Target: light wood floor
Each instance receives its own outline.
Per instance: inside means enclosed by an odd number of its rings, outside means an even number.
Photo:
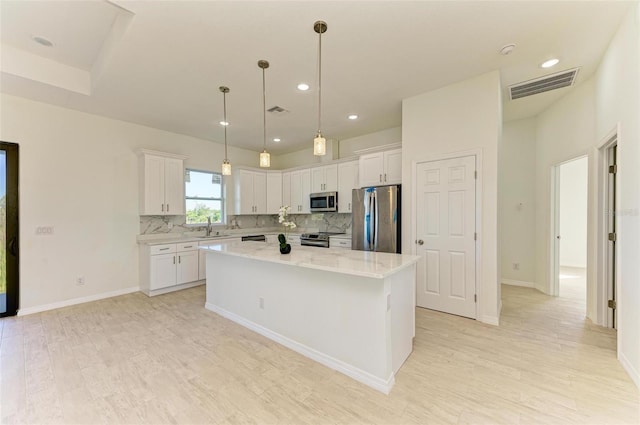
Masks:
[[[1,340],[1,414],[3,423],[77,423],[85,424],[154,423],[233,424],[237,423],[332,424],[372,423],[386,424],[640,424],[640,394],[615,358],[615,332],[588,324],[573,299],[548,297],[532,289],[503,286],[503,308],[500,327],[485,325],[471,320],[417,308],[417,332],[414,351],[397,375],[393,391],[388,397],[276,344],[204,309],[204,286],[152,298],[139,293],[28,316],[0,320]]]

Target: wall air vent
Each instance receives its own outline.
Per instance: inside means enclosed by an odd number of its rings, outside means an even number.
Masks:
[[[274,106],[266,110],[273,115],[280,116],[285,115],[289,113],[289,111],[279,106]]]
[[[553,90],[565,87],[569,87],[574,84],[579,70],[579,68],[575,68],[570,70],[564,71],[514,85],[509,87],[510,99],[513,100]]]

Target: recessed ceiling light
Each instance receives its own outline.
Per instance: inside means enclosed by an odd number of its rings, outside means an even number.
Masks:
[[[279,142],[282,140],[279,138],[273,138],[273,142]]]
[[[358,119],[358,115],[354,114],[352,114],[348,116],[349,121],[350,120],[354,120]]]
[[[559,63],[559,59],[555,58],[553,58],[543,62],[540,66],[543,68],[550,68],[554,66]]]
[[[223,126],[228,126],[229,124],[229,122],[224,121],[220,121],[219,124]]]
[[[301,83],[297,85],[298,90],[302,91],[306,91],[309,90],[310,86],[308,84],[304,83]]]
[[[43,46],[48,47],[53,47],[54,45],[54,43],[48,39],[44,37],[40,36],[33,36],[31,37],[33,41]]]

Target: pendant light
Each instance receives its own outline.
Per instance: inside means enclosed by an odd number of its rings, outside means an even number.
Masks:
[[[264,152],[260,153],[259,166],[263,168],[270,168],[270,155],[266,149],[266,100],[265,77],[265,69],[269,67],[269,62],[265,60],[258,60],[258,67],[262,69],[262,75],[263,97],[263,151]]]
[[[224,131],[225,155],[222,165],[222,175],[231,175],[231,165],[228,159],[227,148],[227,128],[228,124],[226,110],[226,94],[231,90],[225,86],[220,86],[219,89],[223,94],[223,101],[224,119],[223,123]]]
[[[322,136],[321,129],[321,68],[322,46],[321,42],[322,34],[327,31],[327,24],[323,21],[316,21],[314,24],[314,30],[319,36],[318,61],[318,129],[315,139],[314,137],[313,153],[317,156],[322,156],[326,154],[326,139]]]

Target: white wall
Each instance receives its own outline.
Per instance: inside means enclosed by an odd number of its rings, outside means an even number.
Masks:
[[[586,156],[563,164],[559,167],[560,181],[560,206],[559,210],[560,228],[560,247],[559,260],[561,266],[580,267],[584,268],[587,264],[586,257],[587,235],[587,190],[588,162]]]
[[[640,6],[637,2],[626,18],[611,43],[598,69],[596,76],[596,111],[595,115],[596,129],[596,140],[600,141],[619,124],[618,159],[618,203],[617,207],[618,259],[617,269],[618,285],[618,358],[638,386],[640,385],[640,175]]]
[[[503,127],[503,136],[500,151],[500,161],[499,166],[500,174],[499,189],[501,197],[500,202],[500,218],[499,225],[501,237],[501,272],[502,282],[527,286],[535,286],[535,239],[536,235],[535,216],[535,160],[536,138],[536,122],[535,118],[506,122]],[[519,264],[519,270],[514,270],[513,263]]]
[[[224,154],[224,145],[66,109],[7,95],[0,95],[0,139],[20,144],[20,308],[32,309],[77,298],[94,296],[138,287],[138,266],[136,236],[139,232],[138,199],[138,175],[135,148],[140,147],[188,155],[186,166],[199,169],[219,171]],[[255,165],[258,161],[258,153],[230,147],[229,156],[233,165]],[[54,226],[54,234],[49,236],[35,236],[36,226]],[[75,281],[78,276],[85,276],[85,286],[76,286]]]
[[[589,171],[588,188],[589,193],[597,193],[596,176],[596,164],[593,151],[595,144],[595,87],[593,77],[575,87],[572,91],[539,115],[537,120],[536,153],[536,288],[548,294],[552,292],[550,277],[551,264],[550,260],[552,239],[551,230],[550,178],[552,168],[564,162],[587,154]],[[587,209],[587,316],[593,319],[595,314],[595,267],[596,261],[595,239],[597,228],[597,212],[592,202]]]
[[[402,127],[403,159],[403,199],[402,203],[403,243],[402,252],[413,253],[413,233],[412,169],[417,161],[430,160],[442,155],[478,149],[482,150],[482,167],[481,171],[482,197],[479,202],[483,212],[478,228],[482,256],[478,282],[480,302],[477,319],[490,323],[498,324],[500,300],[497,215],[498,199],[498,145],[500,140],[502,123],[500,81],[498,71],[486,74],[427,93],[403,100],[403,123]]]

